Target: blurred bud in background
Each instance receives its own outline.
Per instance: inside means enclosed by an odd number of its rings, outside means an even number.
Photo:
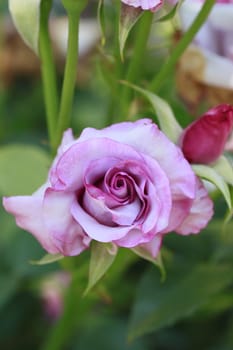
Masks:
[[[62,271],[64,272],[59,272],[54,274],[47,277],[41,282],[40,287],[40,294],[44,311],[45,316],[50,321],[56,321],[62,314],[64,306],[64,296],[66,289],[69,286],[71,279],[70,273]]]
[[[176,78],[178,90],[182,98],[189,104],[190,108],[195,110],[201,102],[205,102],[209,106],[214,106],[221,103],[228,103],[233,100],[233,2],[229,0],[217,1],[206,22],[198,32],[192,44],[184,53],[181,58],[178,65]],[[186,0],[179,9],[179,13],[181,33],[185,32],[189,28],[204,2],[200,0]]]

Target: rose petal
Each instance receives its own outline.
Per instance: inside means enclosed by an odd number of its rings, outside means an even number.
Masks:
[[[168,233],[175,230],[184,220],[189,213],[192,205],[193,204],[193,200],[189,199],[185,199],[181,200],[174,200],[172,204],[171,212],[169,222],[165,229],[161,232],[164,233]]]
[[[54,246],[53,242],[48,233],[47,229],[44,224],[42,212],[42,208],[43,194],[46,186],[42,186],[33,196],[16,196],[5,198],[3,198],[3,206],[7,211],[15,216],[17,225],[23,229],[31,232],[44,248],[46,250],[52,254],[60,253],[56,246]]]
[[[115,227],[107,226],[99,223],[97,220],[90,215],[77,203],[74,203],[71,208],[71,212],[75,220],[79,223],[87,234],[89,236],[97,241],[102,242],[109,242],[114,241],[123,237],[128,233],[130,229],[134,228],[134,226],[128,227],[129,226]]]
[[[129,230],[126,236],[120,239],[115,241],[115,243],[119,246],[128,248],[132,248],[139,245],[140,244],[148,241],[149,240],[151,241],[154,235],[153,233],[149,235],[143,235],[143,233],[140,229],[136,228]]]
[[[43,203],[43,216],[45,224],[50,235],[53,239],[54,244],[57,248],[61,254],[71,256],[80,254],[84,250],[88,248],[90,242],[90,238],[86,236],[82,228],[73,218],[70,211],[72,203],[77,200],[74,193],[57,192],[48,187],[45,193]]]
[[[142,244],[135,248],[138,249],[139,249],[139,254],[143,256],[147,256],[149,255],[152,259],[156,258],[160,250],[162,242],[163,235],[156,235],[150,242],[143,244]]]
[[[169,179],[172,193],[175,198],[178,199],[185,197],[194,198],[195,188],[195,177],[191,168],[187,161],[184,158],[182,153],[179,148],[172,143],[158,128],[150,119],[142,119],[135,122],[125,122],[113,125],[109,127],[99,130],[88,128],[83,131],[80,137],[80,141],[84,141],[91,140],[93,137],[98,138],[106,137],[124,144],[132,146],[132,148],[140,153],[144,154],[153,158],[157,161]],[[131,159],[130,154],[126,159]]]
[[[84,196],[84,209],[100,223],[104,225],[113,226],[119,225],[128,226],[132,225],[137,217],[137,216],[140,211],[140,203],[138,198],[133,202],[124,206],[119,206],[114,209],[111,209],[106,206],[101,198],[99,199],[91,197],[87,191]]]
[[[185,219],[180,226],[175,229],[176,232],[183,235],[187,235],[191,233],[198,233],[206,226],[213,215],[213,203],[209,196],[207,191],[201,181],[196,177],[196,191],[197,191],[195,200],[193,202],[189,215]]]
[[[147,189],[146,187],[147,199],[149,209],[147,212],[142,225],[142,232],[148,232],[153,230],[155,233],[160,232],[168,225],[170,218],[171,211],[172,205],[172,200],[169,180],[167,175],[155,160],[145,155],[144,157],[147,167],[149,170],[149,175],[151,180],[146,183]]]
[[[154,159],[144,156],[144,162],[128,161],[121,161],[106,173],[106,177],[113,176],[116,174],[123,174],[131,183],[136,197],[131,204],[127,203],[122,203],[120,198],[117,204],[117,199],[114,193],[111,203],[116,204],[115,208],[108,207],[108,196],[105,195],[104,190],[111,194],[111,192],[106,183],[102,192],[93,186],[86,187],[86,192],[84,196],[84,202],[85,210],[97,219],[102,224],[114,226],[114,224],[125,225],[132,225],[134,222],[138,224],[144,235],[153,229],[154,233],[162,230],[168,225],[171,207],[171,195],[169,187],[169,182],[166,175],[162,170]],[[155,184],[150,179],[156,179]],[[95,173],[94,167],[91,173]],[[143,237],[143,243],[147,239]],[[111,182],[111,178],[107,181]]]
[[[110,156],[114,158],[115,157],[121,159],[132,159],[140,161],[142,158],[142,156],[130,146],[119,143],[105,138],[100,139],[93,139],[86,142],[76,143],[69,148],[60,158],[56,167],[52,172],[51,181],[54,189],[61,190],[59,189],[66,190],[65,189],[70,191],[75,190],[82,188],[83,184],[83,178],[86,171],[89,166],[91,161],[98,159],[103,159]]]
[[[130,145],[139,152],[143,153],[145,158],[147,156],[152,157],[158,161],[159,165],[163,170],[168,178],[173,202],[169,225],[166,232],[171,229],[175,229],[184,219],[188,213],[195,195],[195,176],[190,166],[183,156],[181,150],[172,143],[149,119],[143,119],[133,123],[128,122],[117,124],[102,130],[97,130],[89,128],[85,130],[80,137],[81,140],[88,140],[93,137],[101,137],[105,136]],[[156,181],[156,183],[160,183],[160,181]]]

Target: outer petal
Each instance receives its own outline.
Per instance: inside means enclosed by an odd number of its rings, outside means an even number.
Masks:
[[[48,188],[45,193],[43,204],[43,217],[46,227],[53,242],[61,254],[71,256],[80,254],[84,250],[88,248],[91,239],[86,235],[81,227],[73,218],[71,214],[71,207],[76,198],[74,193],[70,193],[58,192],[54,191],[50,188]]]
[[[195,199],[193,202],[189,215],[185,219],[180,226],[176,228],[176,232],[183,235],[187,235],[193,233],[198,233],[206,226],[213,215],[213,203],[209,196],[207,191],[201,181],[196,177],[196,186],[197,190]]]
[[[52,178],[54,170],[59,159],[66,150],[72,146],[72,144],[76,142],[75,140],[71,129],[67,129],[63,134],[63,137],[60,145],[57,150],[57,154],[54,160],[53,161],[49,174],[49,176],[51,176]]]
[[[56,166],[51,173],[51,181],[53,189],[62,190],[68,190],[70,191],[77,190],[83,187],[83,181],[84,175],[91,161],[98,159],[109,157],[121,159],[130,159],[140,161],[142,160],[142,156],[130,146],[118,143],[106,138],[100,139],[92,139],[87,142],[78,142],[71,146],[60,158]]]
[[[20,196],[5,198],[3,200],[3,204],[5,209],[16,217],[16,222],[19,227],[32,233],[46,251],[52,254],[60,253],[64,255],[77,255],[89,246],[90,238],[86,236],[81,228],[73,218],[70,213],[70,207],[73,200],[73,195],[57,193],[48,188],[48,184],[46,184],[31,196]]]
[[[143,244],[140,245],[135,248],[136,252],[143,257],[151,257],[152,259],[156,258],[160,250],[162,244],[162,240],[163,236],[161,235],[156,235],[150,242]]]
[[[163,233],[168,233],[175,230],[183,221],[189,214],[191,207],[193,203],[193,200],[185,198],[185,199],[178,200],[174,200],[172,206],[169,223],[166,228],[161,232]]]
[[[43,207],[42,209],[43,195],[46,188],[42,187],[32,196],[14,196],[16,197],[3,198],[3,206],[7,211],[15,216],[17,225],[23,229],[28,231],[32,233],[44,248],[47,251],[52,254],[59,253],[59,250],[54,245],[44,224],[42,217]]]
[[[73,134],[72,129],[68,129],[63,133],[63,137],[60,145],[57,152],[60,157],[75,141]]]
[[[151,241],[155,235],[154,236],[154,232],[151,232],[144,235],[143,234],[142,230],[137,228],[136,228],[129,230],[129,231],[126,236],[121,239],[115,241],[115,243],[119,246],[129,248],[131,248],[139,246],[143,243],[146,242]]]

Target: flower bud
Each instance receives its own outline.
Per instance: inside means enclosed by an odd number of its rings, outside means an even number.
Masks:
[[[215,161],[222,153],[224,149],[227,140],[231,132],[233,125],[233,106],[225,104],[223,104],[211,109],[197,120],[195,121],[186,128],[181,136],[180,145],[185,156],[187,160],[191,163],[198,163],[207,164]]]
[[[38,53],[39,32],[40,22],[40,12],[41,0],[20,0],[22,1],[14,0],[9,0],[9,7],[12,18],[15,25],[17,29],[21,36],[28,46],[34,50],[34,52]]]

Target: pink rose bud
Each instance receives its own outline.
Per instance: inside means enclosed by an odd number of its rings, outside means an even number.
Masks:
[[[222,154],[227,140],[231,132],[233,125],[233,106],[225,104],[223,104],[211,109],[206,113],[187,127],[184,131],[181,137],[180,144],[185,157],[191,163],[198,163],[207,164],[213,162]]]

